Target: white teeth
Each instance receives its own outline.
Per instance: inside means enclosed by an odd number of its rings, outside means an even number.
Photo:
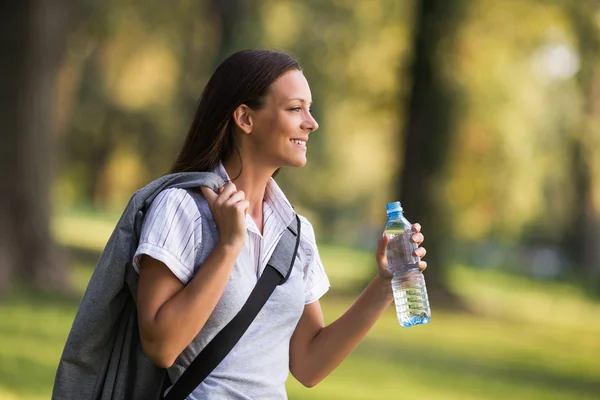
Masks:
[[[290,141],[296,144],[303,145],[307,144],[306,143],[306,142],[299,140],[290,139]]]

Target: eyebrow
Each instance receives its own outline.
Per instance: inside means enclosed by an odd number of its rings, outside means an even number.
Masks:
[[[303,103],[306,103],[306,100],[302,98],[291,98],[289,99],[288,100],[288,101],[292,101],[297,100]],[[311,102],[308,104],[312,104],[312,100]]]

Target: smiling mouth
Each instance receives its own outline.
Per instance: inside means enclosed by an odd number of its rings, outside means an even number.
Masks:
[[[306,141],[298,140],[294,139],[290,139],[291,142],[302,146],[306,147]]]

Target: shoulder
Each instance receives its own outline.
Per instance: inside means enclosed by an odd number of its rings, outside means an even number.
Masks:
[[[160,192],[153,201],[150,210],[153,210],[155,214],[169,214],[200,215],[200,211],[194,199],[188,190],[177,188],[169,188]]]
[[[202,242],[202,220],[198,206],[190,193],[186,189],[170,188],[159,193],[153,201],[144,219],[138,247],[134,256],[133,264],[135,269],[139,271],[140,255],[145,254],[164,263],[184,284],[188,282],[192,275],[196,264],[197,250]]]
[[[318,257],[319,252],[315,232],[313,226],[307,218],[299,214],[298,215],[301,224],[300,228],[301,230],[300,239],[300,248],[305,258],[304,262],[309,263],[313,260]]]
[[[192,199],[193,201],[191,194],[186,189],[178,188],[167,188],[158,193],[156,197],[153,202],[153,205],[159,201],[180,202],[186,199]]]
[[[311,244],[316,245],[316,239],[314,229],[312,225],[307,218],[299,214],[298,215],[301,225],[301,239]]]
[[[157,229],[166,229],[170,232],[170,227],[177,226],[195,226],[199,229],[202,223],[201,212],[195,200],[190,192],[184,189],[176,188],[170,188],[162,191],[156,196],[147,212],[144,222],[148,229],[156,230]]]
[[[300,261],[303,266],[305,297],[305,304],[311,303],[319,299],[329,288],[330,284],[321,259],[316,241],[315,233],[312,224],[304,217],[298,214],[301,224],[301,244]]]

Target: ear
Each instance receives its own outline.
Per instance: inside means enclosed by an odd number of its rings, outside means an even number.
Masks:
[[[243,132],[247,134],[251,133],[253,126],[253,120],[252,111],[246,104],[242,104],[234,111],[233,116],[234,120],[236,124]]]

